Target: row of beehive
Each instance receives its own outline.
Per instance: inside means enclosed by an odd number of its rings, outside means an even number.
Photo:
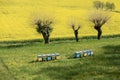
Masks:
[[[58,53],[54,53],[56,54],[41,54],[37,56],[37,61],[42,62],[43,61],[47,61],[56,60],[60,59],[60,54]]]
[[[74,58],[80,58],[88,56],[93,56],[93,51],[91,50],[84,50],[82,51],[78,51],[74,53]]]
[[[56,54],[41,54],[37,56],[37,61],[42,62],[43,61],[47,61],[56,60],[60,59],[60,54],[58,53],[54,53]],[[88,56],[93,56],[93,51],[91,50],[85,50],[81,51],[77,51],[75,52],[73,57],[76,58],[80,58]]]

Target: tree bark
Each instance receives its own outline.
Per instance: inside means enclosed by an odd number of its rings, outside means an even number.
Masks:
[[[98,29],[98,40],[100,40],[101,39],[102,31],[101,29]]]
[[[44,40],[45,40],[45,44],[49,44],[49,36],[46,36]]]
[[[101,26],[95,26],[94,28],[97,30],[98,34],[97,35],[97,39],[100,40],[101,39],[102,31]]]
[[[44,43],[47,44],[49,44],[49,34],[43,33],[42,34],[44,39]]]
[[[74,31],[76,42],[78,42],[79,41],[78,36],[78,30],[76,30]]]

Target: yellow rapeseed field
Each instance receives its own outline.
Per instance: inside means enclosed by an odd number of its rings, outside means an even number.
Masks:
[[[91,13],[91,12],[95,10],[93,7],[93,1],[96,1],[94,0],[0,0],[0,41],[19,40],[35,39],[42,38],[42,36],[36,32],[34,22],[34,20],[40,16],[41,15],[45,14],[50,17],[53,17],[54,19],[54,24],[52,25],[54,29],[51,35],[52,38],[65,37],[70,37],[74,36],[72,29],[70,27],[70,23],[73,21],[77,23],[75,24],[79,24],[81,25],[81,29],[79,31],[79,35],[80,37],[84,36],[95,35],[98,33],[93,29],[93,24],[90,22],[88,18]],[[111,16],[112,16],[110,20],[102,27],[103,31],[103,35],[107,35],[120,34],[120,12],[119,14],[120,8],[120,4],[119,6],[120,0],[99,0],[106,2],[106,1],[113,2],[115,3],[116,7],[116,9],[115,10],[119,12],[110,12]]]

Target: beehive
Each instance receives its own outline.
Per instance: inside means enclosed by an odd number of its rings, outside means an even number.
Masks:
[[[44,53],[42,56],[42,61],[46,61],[46,55]]]
[[[41,62],[42,60],[42,55],[38,55],[37,57],[37,61]]]
[[[55,53],[55,59],[58,60],[60,59],[60,54],[59,53]]]
[[[52,55],[51,54],[47,54],[46,57],[47,62],[48,61],[52,60]]]
[[[74,58],[81,58],[82,56],[81,55],[81,51],[77,51],[76,53],[75,51]]]

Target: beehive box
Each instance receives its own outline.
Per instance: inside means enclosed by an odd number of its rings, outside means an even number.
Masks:
[[[54,53],[56,54],[41,54],[37,56],[37,61],[41,62],[44,61],[59,60],[60,58],[60,54],[58,53]]]

